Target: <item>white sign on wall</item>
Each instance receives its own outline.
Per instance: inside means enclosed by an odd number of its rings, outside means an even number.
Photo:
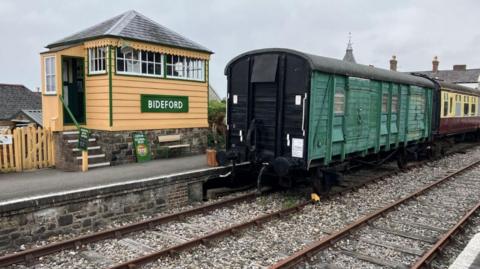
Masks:
[[[13,143],[12,135],[0,135],[0,145],[8,145]]]

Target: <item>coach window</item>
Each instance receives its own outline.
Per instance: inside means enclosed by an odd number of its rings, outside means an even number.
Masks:
[[[456,94],[455,97],[455,103],[456,101],[455,108],[455,116],[461,116],[461,96],[458,94]]]
[[[387,113],[388,103],[388,94],[383,94],[382,99],[382,113]]]
[[[473,116],[476,114],[476,97],[470,97],[471,101],[470,115]]]
[[[464,111],[464,116],[468,116],[469,112],[469,107],[468,96],[464,96],[464,107],[463,111],[464,109],[463,113]]]
[[[449,99],[448,106],[450,107],[450,111],[449,114],[452,115],[453,113],[453,98],[454,97],[450,96],[447,98]]]
[[[334,100],[334,108],[335,114],[343,115],[344,114],[345,100],[345,94],[343,89],[337,89],[335,93]]]
[[[444,103],[443,112],[443,116],[448,116],[449,108],[449,100],[448,93],[444,93],[443,98],[443,105]]]

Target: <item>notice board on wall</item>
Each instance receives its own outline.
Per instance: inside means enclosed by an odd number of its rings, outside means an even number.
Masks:
[[[151,160],[151,156],[149,146],[148,140],[144,133],[139,132],[133,134],[133,139],[134,149],[137,161],[138,162],[145,162]]]

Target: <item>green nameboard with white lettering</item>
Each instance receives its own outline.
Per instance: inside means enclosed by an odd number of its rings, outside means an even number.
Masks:
[[[143,113],[147,112],[174,113],[185,113],[189,111],[189,103],[188,96],[179,96],[163,95],[159,95],[141,94],[141,112]]]

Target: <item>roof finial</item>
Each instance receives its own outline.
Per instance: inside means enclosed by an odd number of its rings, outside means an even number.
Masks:
[[[349,32],[349,40],[347,46],[347,50],[353,50],[353,46],[352,48],[353,42],[352,44],[351,39],[352,37],[351,32]]]
[[[349,40],[347,46],[347,48],[345,54],[343,58],[343,60],[349,62],[356,63],[355,59],[353,55],[353,49],[351,39],[351,32],[349,32]]]

